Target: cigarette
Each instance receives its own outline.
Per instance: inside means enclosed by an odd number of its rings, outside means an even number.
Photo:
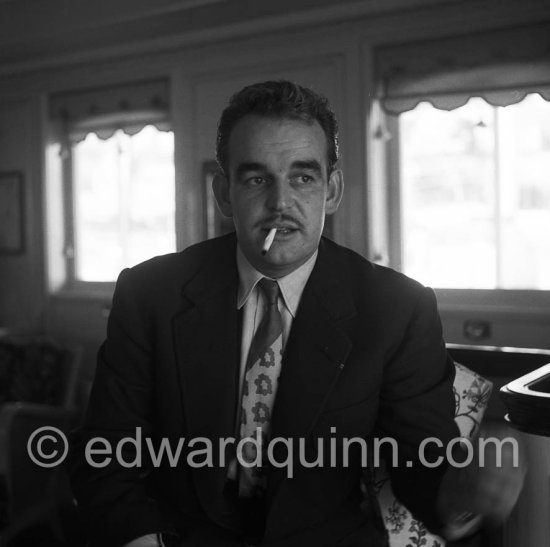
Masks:
[[[265,239],[262,248],[262,255],[265,255],[269,250],[274,240],[277,230],[277,228],[272,228]]]

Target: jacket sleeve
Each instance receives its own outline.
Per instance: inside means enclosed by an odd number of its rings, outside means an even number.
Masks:
[[[388,352],[382,385],[381,400],[378,422],[379,434],[397,439],[399,450],[394,461],[392,453],[386,459],[390,474],[394,493],[413,515],[433,531],[437,531],[440,527],[435,508],[439,486],[446,469],[445,452],[448,442],[459,435],[454,419],[454,398],[452,389],[455,373],[454,363],[446,351],[434,293],[431,289],[422,287],[402,338]]]
[[[99,350],[96,373],[83,426],[72,434],[69,465],[73,491],[92,540],[92,545],[111,546],[122,545],[140,536],[161,531],[174,532],[174,527],[164,516],[156,501],[150,497],[146,487],[146,477],[152,470],[139,441],[151,435],[153,419],[153,342],[151,322],[132,284],[132,270],[124,270],[118,279],[107,329],[107,338]],[[89,448],[97,449],[95,453],[90,453]],[[93,441],[97,437],[103,439]]]

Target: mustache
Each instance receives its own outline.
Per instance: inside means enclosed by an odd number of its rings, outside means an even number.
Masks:
[[[276,224],[288,224],[295,228],[300,229],[304,226],[300,221],[291,215],[285,214],[280,215],[276,215],[260,220],[262,221],[257,222],[255,227],[262,228]]]

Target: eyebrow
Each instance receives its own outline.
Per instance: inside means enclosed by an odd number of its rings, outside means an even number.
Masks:
[[[312,171],[319,175],[322,173],[322,168],[320,164],[317,160],[299,160],[292,163],[291,169],[296,169],[307,170]]]
[[[243,162],[237,166],[236,173],[237,176],[240,176],[251,171],[258,171],[263,172],[267,170],[266,165],[256,162]]]
[[[312,171],[319,175],[322,173],[322,167],[317,160],[297,160],[292,163],[290,167],[291,170],[307,170]],[[237,166],[236,175],[240,176],[251,171],[256,172],[264,172],[268,170],[267,166],[265,164],[257,162],[243,162]]]

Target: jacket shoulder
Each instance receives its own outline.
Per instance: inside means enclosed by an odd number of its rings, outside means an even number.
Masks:
[[[229,235],[204,241],[190,246],[182,251],[158,256],[152,258],[123,271],[121,275],[132,280],[133,285],[150,287],[154,285],[160,286],[175,283],[180,287],[193,277],[208,262],[234,254],[234,233]]]
[[[419,282],[391,268],[374,263],[350,248],[344,247],[328,239],[322,239],[326,250],[328,259],[349,281],[351,287],[371,288],[370,292],[374,292],[380,295],[389,294],[400,296],[408,294],[417,295],[425,291],[426,287]]]

